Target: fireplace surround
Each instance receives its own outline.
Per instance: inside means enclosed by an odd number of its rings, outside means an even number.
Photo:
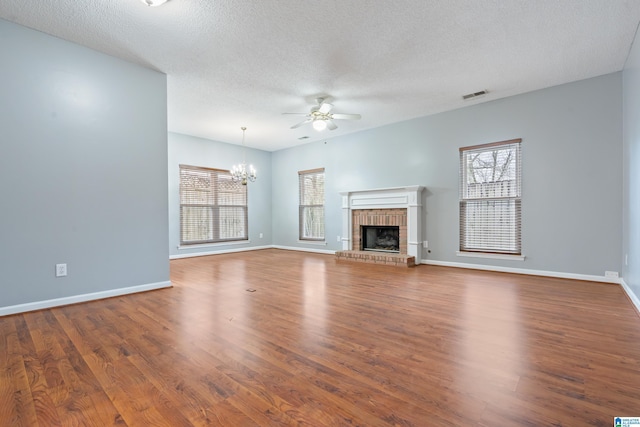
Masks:
[[[424,187],[415,185],[404,187],[341,192],[343,214],[342,239],[343,247],[341,253],[336,254],[341,258],[381,259],[391,265],[396,257],[414,258],[415,264],[419,263],[422,256],[422,211],[421,194]],[[362,250],[361,243],[361,226],[399,226],[399,249],[398,254],[390,254],[386,257],[379,257],[355,254],[348,254],[344,252],[358,252]]]
[[[363,250],[363,236],[361,235],[363,227],[376,227],[397,226],[399,231],[398,246],[398,254],[408,254],[407,221],[407,208],[389,208],[387,209],[355,209],[351,210],[351,222],[352,232],[351,234],[352,250]]]

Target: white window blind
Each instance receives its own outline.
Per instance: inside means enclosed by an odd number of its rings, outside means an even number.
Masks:
[[[232,241],[248,240],[247,213],[247,186],[232,180],[229,171],[184,165],[180,165],[180,213],[181,231],[180,240],[182,245]]]
[[[469,147],[460,148],[460,251],[495,253],[521,255],[521,139],[511,140]]]
[[[324,200],[324,167],[318,169],[308,170],[299,172],[299,198],[300,202],[299,209],[299,236],[300,240],[312,240],[321,241],[325,240]]]

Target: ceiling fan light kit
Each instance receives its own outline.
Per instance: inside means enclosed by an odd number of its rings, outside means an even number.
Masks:
[[[319,119],[315,119],[312,124],[313,128],[317,131],[322,131],[326,129],[327,127],[327,123],[325,120]]]
[[[333,130],[337,129],[338,126],[334,123],[334,120],[359,120],[362,116],[359,114],[345,114],[331,113],[333,105],[325,101],[325,98],[317,98],[316,101],[318,105],[316,105],[311,108],[309,113],[282,113],[285,114],[302,115],[307,116],[305,120],[292,126],[291,129],[295,129],[305,124],[312,123],[313,128],[317,131],[322,131],[326,129]]]

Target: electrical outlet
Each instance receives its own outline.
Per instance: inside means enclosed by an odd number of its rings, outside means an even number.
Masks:
[[[259,236],[259,238],[263,238],[263,233],[260,233]]]
[[[337,242],[340,242],[341,240],[340,236],[338,234],[337,238]]]
[[[610,271],[605,271],[605,277],[612,278],[617,278],[619,277],[619,273],[618,272]]]
[[[56,269],[55,271],[56,277],[62,277],[67,276],[67,265],[66,263],[64,264],[56,264]]]
[[[424,241],[423,242],[423,248],[427,249],[428,247],[428,241],[426,240]]]
[[[625,254],[625,266],[628,266],[628,254]]]

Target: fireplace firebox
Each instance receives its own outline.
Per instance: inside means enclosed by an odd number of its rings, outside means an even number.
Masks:
[[[361,226],[362,251],[373,251],[399,253],[400,251],[400,235],[398,226]]]

